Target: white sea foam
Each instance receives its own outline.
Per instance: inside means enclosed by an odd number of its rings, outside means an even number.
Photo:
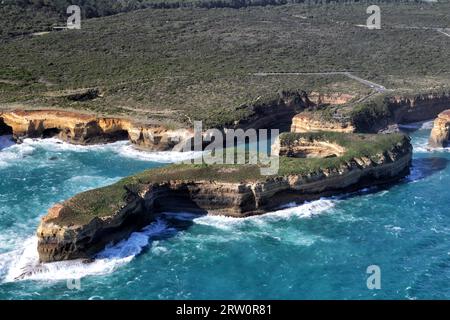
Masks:
[[[432,148],[430,148],[428,144],[428,138],[423,138],[423,137],[421,138],[416,138],[414,139],[412,145],[413,143],[414,152],[419,153],[426,153],[431,152],[436,149]]]
[[[413,143],[413,147],[415,152],[420,153],[446,153],[450,152],[450,148],[449,147],[443,148],[434,148],[429,146],[429,143],[427,138],[417,138]]]
[[[161,152],[144,151],[136,149],[129,141],[120,141],[108,144],[92,145],[84,146],[86,145],[75,145],[53,138],[48,139],[25,139],[24,143],[39,145],[47,149],[54,151],[86,152],[94,150],[99,151],[107,151],[115,153],[123,157],[155,162],[168,163],[176,162],[186,160],[201,155],[201,153],[191,152],[159,151]]]
[[[121,141],[108,144],[86,146],[70,144],[54,138],[44,139],[24,139],[22,144],[15,144],[8,140],[7,136],[1,136],[0,145],[0,169],[5,168],[13,164],[17,161],[23,161],[24,158],[30,155],[38,148],[51,152],[74,152],[81,153],[94,151],[101,152],[111,152],[121,157],[153,162],[166,163],[175,163],[195,158],[201,156],[203,152],[186,152],[164,151],[158,152],[142,151],[134,148],[130,142],[126,141]]]
[[[46,150],[56,152],[70,151],[73,152],[87,152],[95,150],[100,152],[105,151],[113,152],[120,156],[130,158],[148,161],[167,163],[177,162],[187,160],[201,155],[201,152],[186,152],[164,151],[156,152],[137,150],[129,141],[120,141],[108,144],[92,145],[84,146],[86,145],[76,145],[65,142],[55,138],[49,138],[47,139],[24,139],[22,144],[15,145],[11,151],[13,152],[19,152],[23,149],[40,147]]]
[[[420,128],[422,130],[431,130],[433,127],[434,121],[432,120],[424,122],[423,122]]]
[[[413,123],[405,124],[401,124],[400,123],[399,128],[404,129],[423,130],[428,130],[432,129],[434,121],[432,120],[428,120],[430,121],[424,121]]]
[[[25,241],[23,249],[8,252],[0,255],[0,275],[2,278],[2,282],[10,282],[24,280],[29,280],[52,281],[70,279],[76,279],[91,275],[99,275],[111,273],[119,267],[129,262],[145,248],[149,243],[151,237],[170,231],[166,224],[163,220],[158,220],[139,232],[135,232],[127,239],[120,242],[115,245],[109,245],[104,250],[99,253],[94,261],[90,263],[85,263],[81,260],[65,261],[49,263],[39,263],[37,249],[37,237],[32,237]]]
[[[114,245],[109,245],[97,255],[94,261],[90,263],[85,263],[81,260],[55,262],[51,263],[39,263],[37,249],[37,237],[33,236],[23,242],[23,248],[0,254],[0,277],[2,282],[11,282],[25,280],[54,281],[69,279],[76,279],[91,275],[100,275],[107,274],[128,263],[147,246],[152,237],[173,232],[174,228],[169,228],[166,222],[161,218],[140,231],[132,233],[129,238]],[[240,219],[227,217],[211,216],[205,216],[198,218],[193,214],[176,214],[176,218],[194,219],[195,223],[213,226],[219,228],[231,228],[246,221],[258,224],[268,222],[267,219],[287,219],[293,216],[306,218],[326,212],[334,207],[334,200],[323,199],[298,206],[292,204],[286,208],[263,215]],[[152,253],[162,254],[168,249],[159,247],[152,249]]]
[[[206,225],[225,230],[233,228],[237,225],[249,222],[256,224],[263,224],[274,220],[291,219],[292,217],[303,218],[309,218],[329,211],[334,208],[337,200],[325,199],[320,199],[320,200],[309,202],[299,205],[292,203],[285,206],[282,209],[264,214],[259,216],[252,216],[244,218],[236,218],[220,216],[204,216],[194,219],[195,223],[199,224]]]
[[[184,152],[166,151],[152,152],[142,151],[135,148],[129,143],[118,146],[119,148],[112,150],[121,156],[130,158],[163,163],[168,163],[179,162],[195,158],[201,156],[203,152]]]
[[[412,142],[413,143],[414,151],[417,153],[444,152],[446,152],[450,151],[450,149],[440,148],[431,148],[428,143],[428,136],[426,137],[415,137]],[[433,126],[434,121],[432,120],[430,121],[413,123],[409,124],[402,125],[398,126],[403,129],[422,130],[431,130]]]
[[[28,145],[22,145],[12,144],[0,151],[0,168],[4,168],[27,156],[31,155],[35,150],[34,146]]]

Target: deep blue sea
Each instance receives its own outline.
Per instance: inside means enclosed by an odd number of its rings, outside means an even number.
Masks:
[[[412,174],[401,182],[388,188],[363,190],[358,193],[320,200],[270,213],[263,216],[239,219],[167,213],[156,222],[117,245],[107,247],[92,264],[85,264],[76,261],[37,265],[36,240],[34,234],[40,219],[52,205],[82,191],[112,183],[121,178],[144,169],[164,165],[181,157],[175,153],[147,153],[135,151],[127,142],[101,146],[85,147],[70,145],[53,140],[27,140],[22,145],[11,145],[5,137],[0,138],[0,220],[0,299],[419,299],[450,298],[450,154],[447,150],[429,151],[425,147],[430,132],[429,124],[410,126],[410,131],[415,149]],[[379,265],[381,290],[367,289],[367,266]]]

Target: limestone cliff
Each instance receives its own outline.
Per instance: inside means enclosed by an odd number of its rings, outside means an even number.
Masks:
[[[254,166],[234,166],[228,167],[177,165],[148,171],[133,177],[125,179],[111,186],[82,193],[52,208],[42,220],[37,232],[39,259],[44,262],[91,257],[108,243],[122,240],[133,231],[138,230],[151,221],[161,212],[170,211],[195,211],[200,213],[241,217],[265,213],[291,201],[301,202],[373,185],[392,182],[408,174],[412,155],[412,147],[407,136],[398,135],[393,138],[387,135],[373,136],[368,137],[350,135],[336,137],[342,141],[345,137],[347,144],[344,149],[338,151],[346,153],[335,158],[332,166],[326,166],[331,162],[325,162],[317,168],[304,164],[305,159],[289,159],[282,156],[279,175],[265,177],[257,176]],[[356,149],[347,153],[347,149],[364,140],[367,145],[360,145],[362,151],[361,156],[347,156],[355,153]],[[300,136],[288,141],[290,148],[303,144],[304,138]],[[286,147],[285,142],[281,141],[280,150]],[[299,167],[291,169],[296,162]],[[367,150],[375,150],[370,155]]]
[[[321,116],[321,112],[316,112],[300,113],[293,118],[291,130],[295,132],[322,131],[349,132],[358,132],[373,133],[384,131],[391,126],[398,124],[403,124],[428,120],[435,118],[439,113],[449,108],[450,104],[450,93],[435,94],[431,93],[429,94],[421,94],[409,97],[403,96],[378,97],[378,100],[344,105],[340,107],[341,113],[340,117],[333,118]],[[360,107],[365,105],[365,108],[358,108],[362,113],[355,113],[355,107]],[[359,122],[363,119],[363,125]]]
[[[307,93],[303,91],[281,91],[276,95],[271,95],[265,98],[260,97],[255,101],[248,105],[243,105],[237,109],[237,113],[245,109],[244,115],[238,120],[225,126],[226,128],[237,129],[235,128],[250,129],[278,129],[282,132],[289,131],[292,122],[292,118],[298,113],[309,107],[315,106],[315,103],[310,100]]]
[[[349,94],[343,93],[333,93],[327,94],[316,92],[311,92],[308,96],[311,101],[315,103],[313,104],[320,105],[341,105],[349,103],[351,100],[355,99],[355,96]]]
[[[7,112],[0,114],[0,121],[11,128],[13,134],[16,139],[20,139],[26,137],[32,138],[56,136],[61,139],[68,142],[78,144],[92,144],[109,142],[128,139],[134,144],[142,148],[150,150],[170,150],[193,135],[188,129],[170,130],[164,127],[144,124],[120,118],[113,118],[99,117],[87,114],[52,110],[40,110],[38,111],[19,111]]]
[[[388,99],[388,106],[392,113],[392,122],[402,124],[423,121],[433,119],[441,112],[449,108],[450,106],[450,92],[437,94],[433,93],[416,95],[411,97],[395,96]]]
[[[432,147],[447,147],[449,142],[450,136],[450,110],[446,110],[438,115],[438,116],[434,122],[433,127],[429,141],[429,145]]]
[[[346,149],[338,144],[328,141],[313,140],[302,138],[296,140],[289,144],[285,143],[281,145],[278,143],[272,144],[272,152],[277,152],[281,156],[293,157],[300,158],[326,158],[339,157],[345,154]]]
[[[293,117],[292,121],[291,132],[296,132],[300,133],[304,132],[321,131],[346,132],[354,132],[355,128],[349,123],[344,122],[332,121],[321,119],[317,119],[309,113],[300,113]]]

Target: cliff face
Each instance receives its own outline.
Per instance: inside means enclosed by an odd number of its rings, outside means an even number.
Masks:
[[[275,143],[272,147],[272,152],[277,152],[281,156],[293,157],[300,158],[327,158],[338,157],[344,155],[346,151],[346,149],[338,144],[327,141],[313,141],[306,139],[299,139],[293,142],[295,143],[279,145]]]
[[[111,142],[115,141],[128,139],[134,144],[140,147],[150,150],[170,150],[193,134],[188,129],[173,130],[169,130],[163,127],[155,126],[149,126],[137,123],[124,119],[98,117],[91,115],[60,111],[50,110],[41,110],[39,111],[17,111],[4,113],[0,115],[0,120],[10,127],[15,138],[19,139],[23,137],[28,137],[32,138],[56,136],[61,139],[68,142],[78,144],[91,144]]]
[[[429,145],[432,147],[447,147],[450,137],[450,110],[446,110],[438,115],[438,116],[434,122],[433,128],[431,134],[429,141]]]
[[[356,97],[350,94],[340,93],[324,94],[316,92],[311,92],[308,96],[312,102],[313,102],[317,105],[321,105],[325,104],[330,105],[340,105],[348,103],[353,99]]]
[[[194,211],[207,214],[241,217],[265,213],[291,201],[301,202],[365,187],[394,181],[408,174],[412,155],[412,147],[408,138],[404,137],[402,141],[396,143],[389,148],[371,157],[354,157],[334,168],[311,172],[267,177],[261,180],[233,182],[207,179],[200,177],[193,179],[175,180],[168,177],[166,181],[144,182],[139,178],[130,184],[129,179],[116,189],[114,198],[110,197],[112,187],[88,191],[53,207],[42,220],[37,232],[39,257],[43,262],[90,257],[104,247],[107,243],[120,241],[133,231],[137,231],[154,219],[158,213],[166,211]],[[91,218],[84,218],[80,210],[89,201],[85,199],[92,199],[95,210],[88,206],[87,211],[102,211],[97,208],[97,201],[108,202],[108,208],[117,208]]]
[[[428,94],[418,95],[412,98],[400,97],[393,97],[389,99],[388,106],[392,113],[393,117],[392,122],[402,124],[423,121],[435,118],[439,113],[449,108],[450,106],[450,93],[443,93],[441,94]]]
[[[126,238],[133,232],[142,228],[152,222],[154,217],[150,209],[152,205],[152,199],[147,197],[142,197],[128,194],[125,206],[114,214],[110,216],[99,218],[95,218],[84,224],[66,225],[62,225],[51,222],[55,219],[64,219],[64,216],[73,214],[72,210],[68,207],[59,204],[50,209],[48,213],[42,220],[38,228],[37,233],[39,239],[38,246],[38,252],[41,261],[45,262],[65,260],[84,258],[88,258],[105,247],[108,243]]]
[[[295,92],[287,92],[283,91],[278,93],[278,98],[272,100],[265,103],[256,103],[251,107],[252,111],[250,116],[237,122],[234,127],[246,129],[250,128],[255,129],[261,129],[276,128],[283,132],[291,131],[292,128],[300,128],[302,124],[298,117],[300,116],[299,113],[307,109],[330,104],[335,105],[339,105],[347,103],[355,97],[347,94],[323,94],[316,92],[307,93],[303,91]],[[297,131],[300,132],[308,132],[306,128],[305,131]],[[314,127],[316,124],[309,124]],[[341,132],[350,132],[344,130]]]
[[[402,124],[423,121],[435,118],[441,112],[449,108],[450,104],[450,93],[443,93],[441,94],[424,94],[411,97],[394,96],[387,99],[386,103],[387,109],[386,114],[381,117],[377,117],[369,114],[365,115],[366,119],[369,124],[362,130],[358,129],[354,122],[355,119],[341,122],[324,119],[319,119],[308,113],[300,113],[293,117],[291,132],[327,131],[344,132],[370,132],[374,133],[386,129],[389,125]],[[349,113],[352,109],[348,106]],[[346,101],[343,98],[341,102]]]
[[[247,110],[248,115],[237,121],[233,124],[228,126],[230,128],[240,128],[245,130],[250,129],[278,129],[282,132],[289,131],[292,123],[292,118],[298,113],[311,106],[316,105],[309,98],[306,92],[300,91],[298,92],[280,91],[277,96],[265,101],[257,101],[251,105],[245,105],[241,107]]]
[[[343,132],[350,133],[355,131],[355,128],[351,124],[345,123],[335,122],[323,120],[319,120],[314,118],[310,115],[304,113],[300,113],[293,117],[292,121],[291,132],[295,132],[299,133],[315,131],[326,131]]]

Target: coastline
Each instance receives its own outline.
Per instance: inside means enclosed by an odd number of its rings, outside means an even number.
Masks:
[[[383,154],[379,163],[365,160],[350,159],[348,164],[335,172],[332,170],[306,179],[290,174],[262,184],[223,183],[215,178],[218,169],[211,173],[208,180],[197,179],[184,181],[181,179],[161,181],[156,184],[151,184],[137,193],[128,187],[125,195],[119,195],[132,199],[119,205],[119,210],[106,219],[88,221],[80,225],[74,224],[76,232],[54,222],[54,220],[72,214],[66,212],[64,205],[55,205],[42,220],[37,232],[39,239],[38,250],[42,261],[52,261],[81,258],[89,258],[110,242],[116,242],[154,221],[163,208],[171,210],[190,210],[215,215],[223,215],[238,217],[261,214],[277,208],[290,202],[304,202],[380,184],[392,183],[406,176],[409,172],[412,150],[408,141],[401,143],[404,149],[399,157]],[[14,111],[0,115],[3,132],[12,133],[15,138],[56,136],[64,141],[75,144],[87,144],[106,143],[127,138],[139,150],[177,150],[175,139],[181,144],[192,138],[192,132],[181,129],[169,130],[159,127],[142,127],[129,120],[100,117],[70,112],[42,110],[44,111]],[[293,116],[291,132],[321,132],[334,131],[344,135],[353,136],[358,128],[350,126],[343,130],[337,127],[330,127],[326,121],[312,126],[307,124],[307,129],[296,120],[303,116],[302,112],[297,110],[295,116],[291,115],[296,105],[284,106],[289,108],[282,112]],[[416,107],[419,111],[425,107],[420,103],[399,98],[395,100],[403,106],[396,114],[397,119],[404,118],[400,112],[408,114]],[[168,190],[179,190],[174,193],[189,192],[177,199],[178,206],[168,206],[158,199],[158,195],[173,196]],[[435,108],[424,115],[425,119],[442,109],[441,103],[434,103],[427,99],[418,99]],[[269,123],[265,120],[266,112],[259,113],[264,117],[258,116],[252,120],[243,122],[244,127],[251,127],[253,123]],[[90,234],[88,244],[76,247],[79,240],[75,240],[81,229],[83,234]],[[96,200],[102,202],[109,198],[99,193]],[[292,181],[302,181],[298,187],[293,187]],[[152,134],[144,135],[143,130],[153,130]],[[437,96],[438,101],[443,100],[442,96]],[[386,118],[385,124],[393,122]],[[153,207],[157,199],[157,210]],[[156,193],[148,192],[154,188]],[[178,136],[172,140],[175,132]],[[360,172],[354,170],[359,167]],[[149,140],[152,145],[149,149]],[[410,119],[417,120],[415,116]],[[159,138],[154,135],[160,134]]]
[[[258,177],[259,167],[254,165],[238,166],[231,173],[220,166],[201,166],[177,164],[160,169],[154,169],[122,180],[114,185],[85,192],[51,208],[48,213],[42,220],[37,232],[39,238],[38,249],[41,260],[45,262],[61,260],[83,258],[87,259],[111,241],[116,242],[153,221],[157,218],[158,214],[165,211],[187,211],[213,215],[223,215],[235,217],[263,214],[288,203],[309,201],[323,197],[340,194],[375,185],[391,183],[402,178],[408,174],[412,153],[412,148],[408,138],[402,135],[390,136],[360,136],[367,144],[373,144],[373,154],[357,157],[347,153],[342,157],[336,158],[331,167],[326,168],[327,159],[314,171],[302,166],[310,162],[306,159],[300,159],[281,157],[280,174],[270,177]],[[356,137],[351,134],[339,135],[333,134],[329,137],[339,138],[354,144]],[[291,167],[293,163],[298,163],[297,167]]]

